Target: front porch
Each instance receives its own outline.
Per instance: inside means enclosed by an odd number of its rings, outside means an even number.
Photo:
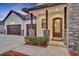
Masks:
[[[36,16],[36,22],[37,20],[36,24],[37,26],[36,30],[37,28],[36,33],[37,35],[35,36],[40,37],[44,37],[44,36],[48,37],[50,42],[49,41],[50,45],[53,44],[57,45],[55,44],[59,45],[57,44],[64,45],[64,44],[67,45],[67,19],[66,18],[67,14],[66,16],[67,11],[67,7],[66,4],[62,4],[60,5],[54,6],[40,9],[38,10],[29,11],[30,14],[31,12],[31,14]],[[31,24],[33,24],[32,17],[31,18]],[[54,43],[57,42],[56,44]]]

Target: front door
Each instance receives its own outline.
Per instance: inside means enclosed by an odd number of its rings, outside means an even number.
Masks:
[[[53,21],[53,37],[57,38],[61,38],[62,36],[62,18],[58,17],[56,18],[54,18]]]

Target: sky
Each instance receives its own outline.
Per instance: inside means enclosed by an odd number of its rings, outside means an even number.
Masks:
[[[28,8],[38,5],[35,3],[0,3],[0,21],[3,20],[4,20],[4,19],[10,11],[10,10],[14,10],[20,12],[23,12],[21,11],[23,7],[24,8]]]

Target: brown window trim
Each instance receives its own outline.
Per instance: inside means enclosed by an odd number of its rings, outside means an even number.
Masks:
[[[42,28],[47,28],[46,27],[46,20],[47,19],[42,19]],[[43,21],[45,20],[45,22]],[[45,27],[44,26],[45,24]]]

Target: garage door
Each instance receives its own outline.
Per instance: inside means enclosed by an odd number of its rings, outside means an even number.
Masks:
[[[21,35],[21,25],[7,25],[7,34],[12,34],[17,35]]]

